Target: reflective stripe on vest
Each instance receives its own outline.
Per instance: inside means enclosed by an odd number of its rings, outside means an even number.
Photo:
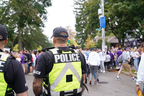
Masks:
[[[81,64],[80,59],[79,61],[62,63],[55,63],[53,66],[53,68],[49,74],[49,81],[51,86],[50,90],[56,92],[67,91],[80,88],[80,86],[82,75]],[[60,50],[56,48],[55,49],[51,49],[51,51],[52,51],[54,55],[56,55],[59,53],[56,51]],[[62,54],[72,53],[71,51],[67,52],[62,51]],[[77,53],[79,52],[75,53],[75,54],[79,54]],[[68,79],[70,80],[67,80]]]
[[[1,96],[5,96],[7,88],[7,84],[4,77],[4,65],[7,59],[8,56],[10,56],[2,52],[0,52],[0,94]]]

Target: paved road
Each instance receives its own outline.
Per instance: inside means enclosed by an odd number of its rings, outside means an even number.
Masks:
[[[98,85],[95,85],[93,81],[92,84],[92,85],[87,84],[88,90],[89,88],[89,94],[86,90],[83,95],[84,96],[137,96],[135,92],[135,81],[132,81],[132,78],[126,75],[123,75],[122,73],[121,78],[122,80],[121,81],[117,81],[115,78],[117,74],[117,72],[105,72],[107,73],[102,73],[98,74],[101,76],[99,76],[100,82]],[[28,92],[29,96],[34,96],[32,88],[32,84],[33,78],[32,74],[28,74],[27,76],[26,74],[27,85],[28,83],[29,88]]]

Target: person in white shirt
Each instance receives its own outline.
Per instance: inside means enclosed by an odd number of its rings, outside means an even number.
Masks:
[[[96,76],[94,77],[95,79],[95,84],[98,84],[97,79],[98,75],[97,77],[98,68],[100,65],[100,57],[98,53],[97,54],[97,49],[95,48],[93,48],[90,54],[88,59],[88,63],[90,66],[90,80],[89,84],[91,84],[91,80],[93,71],[94,70]]]
[[[139,57],[140,55],[136,47],[135,47],[131,53],[131,57],[132,57],[134,61],[134,66],[137,74],[138,69]]]
[[[34,53],[34,51],[32,51],[31,56],[32,54],[33,61],[32,68],[33,66],[33,71],[34,73],[35,69],[36,57]]]
[[[140,89],[142,91],[140,87],[139,86],[142,82],[143,84],[143,96],[144,94],[144,46],[141,51],[141,55],[142,53],[141,57],[141,61],[140,61],[138,70],[137,74],[136,87],[136,94]]]
[[[110,72],[110,70],[111,58],[108,52],[107,51],[105,58],[105,63],[107,67],[107,68]]]
[[[104,64],[105,58],[105,53],[101,51],[103,50],[99,49],[100,62],[101,72],[105,73],[105,68]]]

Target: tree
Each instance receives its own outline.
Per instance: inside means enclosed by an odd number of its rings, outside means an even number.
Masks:
[[[71,45],[79,46],[75,40],[74,38],[76,33],[76,32],[73,31],[70,26],[66,26],[66,30],[69,32],[69,36],[70,44]],[[67,42],[67,44],[68,44],[68,43]]]
[[[43,47],[44,48],[52,47],[53,46],[52,43],[51,44],[48,40],[48,37],[42,33],[44,31],[42,29],[36,26],[32,25],[28,27],[30,29],[23,29],[21,36],[24,38],[21,39],[22,45],[23,50],[24,48],[30,50],[36,49],[39,45]],[[14,44],[16,44],[18,40],[18,37],[17,37],[14,42]]]
[[[18,44],[16,44],[13,49],[13,51],[17,51],[15,52],[19,51],[18,48]]]
[[[74,39],[76,32],[73,31],[70,26],[66,26],[66,29],[69,33],[69,39],[73,39],[74,41]]]
[[[35,0],[4,0],[1,5],[2,5],[0,9],[3,9],[0,12],[1,13],[0,16],[0,23],[6,26],[8,26],[8,29],[11,29],[11,31],[16,32],[18,34],[17,37],[19,45],[19,50],[21,50],[22,42],[21,44],[22,40],[20,39],[24,38],[20,35],[25,34],[24,32],[27,32],[22,30],[29,29],[29,26],[35,25],[33,26],[37,27],[35,26],[40,27],[44,27],[43,21],[47,19],[47,14],[46,7],[52,6],[51,5],[51,0],[37,0],[39,1]],[[13,25],[12,27],[10,26]],[[18,31],[13,31],[16,30]],[[10,40],[13,41],[15,40]]]
[[[143,9],[144,11],[144,1],[138,0],[129,0],[125,1],[121,0],[109,0],[109,1],[106,5],[107,10],[106,8],[107,13],[106,14],[107,20],[107,24],[108,28],[107,29],[111,31],[118,39],[119,40],[119,44],[122,46],[124,46],[124,41],[126,38],[126,34],[130,34],[132,37],[136,37],[138,35],[139,38],[140,36],[141,35],[137,33],[140,33],[135,31],[138,29],[139,26],[138,23],[139,22],[143,21],[144,14]]]
[[[99,18],[98,11],[97,11],[99,8],[100,0],[78,0],[77,2],[76,0],[75,6],[76,4],[75,11],[74,10],[76,17],[76,26],[75,24],[77,33],[76,36],[76,41],[78,41],[78,45],[79,44],[83,47],[84,47],[84,43],[88,37],[88,35],[91,35],[91,39],[95,39],[94,38],[98,33],[99,32],[94,30],[97,28],[100,28]],[[110,32],[106,32],[106,36],[110,34]]]
[[[95,45],[97,44],[93,41],[95,40],[90,39],[90,35],[88,35],[88,37],[85,44],[87,44],[85,46],[89,48],[97,47]]]
[[[86,33],[85,28],[86,22],[87,24],[86,17],[87,19],[85,12],[84,13],[85,7],[84,9],[85,5],[84,7],[85,0],[78,0],[76,1],[75,2],[75,11],[74,11],[76,19],[76,24],[75,25],[77,33],[76,32],[76,37],[75,37],[78,44],[83,48],[84,46],[84,44],[88,36],[88,35],[84,33]]]
[[[37,51],[42,50],[42,46],[38,45],[40,46],[37,48]]]
[[[70,40],[70,45],[78,46],[79,48],[79,46],[75,40],[71,39]],[[69,45],[68,42],[67,45]]]

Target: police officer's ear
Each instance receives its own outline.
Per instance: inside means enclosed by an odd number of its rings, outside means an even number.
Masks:
[[[54,36],[53,39],[53,43],[56,43],[56,40]]]
[[[8,41],[8,38],[7,38],[4,43],[6,45]]]
[[[67,38],[67,43],[69,39],[70,38]]]

